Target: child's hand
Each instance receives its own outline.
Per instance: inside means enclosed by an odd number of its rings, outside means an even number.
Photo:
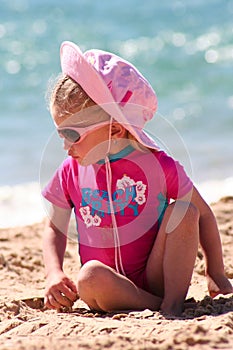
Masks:
[[[227,277],[223,275],[221,275],[217,277],[210,277],[208,274],[207,277],[207,281],[209,293],[212,298],[213,298],[220,294],[229,294],[233,293],[233,287]]]
[[[73,281],[70,280],[63,272],[64,271],[61,271],[51,274],[47,277],[47,282],[45,290],[45,297],[44,301],[47,308],[54,309],[59,309],[62,307],[71,307],[78,298],[77,289]]]

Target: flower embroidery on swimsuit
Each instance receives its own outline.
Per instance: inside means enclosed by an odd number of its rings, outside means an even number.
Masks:
[[[137,198],[136,196],[135,201],[140,205],[141,205],[146,202],[146,197],[144,193],[145,193],[146,189],[146,185],[141,182],[143,181],[137,181],[136,184],[136,188]]]
[[[86,216],[90,215],[90,207],[88,206],[84,206],[86,207],[81,207],[79,210],[82,217],[83,218],[88,217]]]
[[[87,228],[92,226],[93,222],[93,217],[90,215],[86,215],[84,218],[83,216],[84,222],[85,223]]]
[[[136,202],[140,205],[141,205],[146,202],[146,198],[145,195],[141,194],[138,194],[136,198],[135,199]]]
[[[101,222],[101,219],[96,213],[93,217],[90,212],[90,207],[88,206],[84,206],[86,207],[81,207],[79,210],[82,217],[87,228],[93,226],[99,226]]]
[[[83,218],[87,228],[93,226],[99,226],[101,222],[101,218],[97,215],[94,216],[94,218],[91,214],[89,215],[88,215]]]
[[[124,190],[128,187],[131,186],[135,186],[137,196],[133,199],[140,205],[141,205],[146,202],[146,198],[145,194],[144,194],[146,190],[146,186],[142,181],[138,181],[136,182],[132,179],[126,175],[124,175],[121,179],[117,181],[117,188],[120,189]]]
[[[144,194],[146,189],[146,185],[141,182],[143,181],[137,181],[136,184],[136,189],[137,193],[139,193]]]
[[[96,214],[93,218],[92,225],[95,226],[99,226],[101,222],[101,218],[97,215]]]
[[[125,190],[126,187],[129,187],[135,185],[135,181],[126,175],[125,175],[121,178],[123,179],[117,180],[117,184],[116,185],[117,189],[120,189]]]

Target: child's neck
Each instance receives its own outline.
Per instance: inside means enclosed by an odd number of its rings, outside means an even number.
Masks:
[[[111,143],[110,152],[108,152],[112,155],[117,154],[130,145],[130,140],[126,138],[115,138],[117,139],[112,139]]]

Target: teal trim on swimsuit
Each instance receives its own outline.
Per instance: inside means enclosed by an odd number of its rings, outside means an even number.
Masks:
[[[159,201],[159,205],[157,209],[158,213],[158,220],[159,228],[161,224],[163,219],[164,214],[169,204],[168,199],[161,193],[159,193],[157,197]]]
[[[112,162],[116,161],[125,157],[134,151],[135,151],[135,148],[130,145],[126,147],[119,152],[115,154],[110,154],[109,157],[110,162]],[[98,161],[97,164],[104,164],[106,160],[102,159]]]

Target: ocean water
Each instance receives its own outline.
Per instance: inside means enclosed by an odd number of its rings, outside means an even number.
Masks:
[[[138,0],[101,1],[83,0],[76,1],[46,0],[0,0],[0,96],[1,116],[0,139],[0,227],[12,226],[39,221],[45,214],[40,196],[40,189],[48,180],[65,155],[61,144],[54,134],[53,125],[47,109],[45,97],[49,79],[60,72],[59,48],[62,41],[69,40],[76,42],[82,50],[97,48],[115,52],[135,64],[151,83],[157,93],[159,104],[158,113],[147,128],[173,156],[181,161],[207,201],[211,202],[224,195],[233,194],[233,65],[233,0],[180,0],[159,2],[152,0],[142,2]]]

